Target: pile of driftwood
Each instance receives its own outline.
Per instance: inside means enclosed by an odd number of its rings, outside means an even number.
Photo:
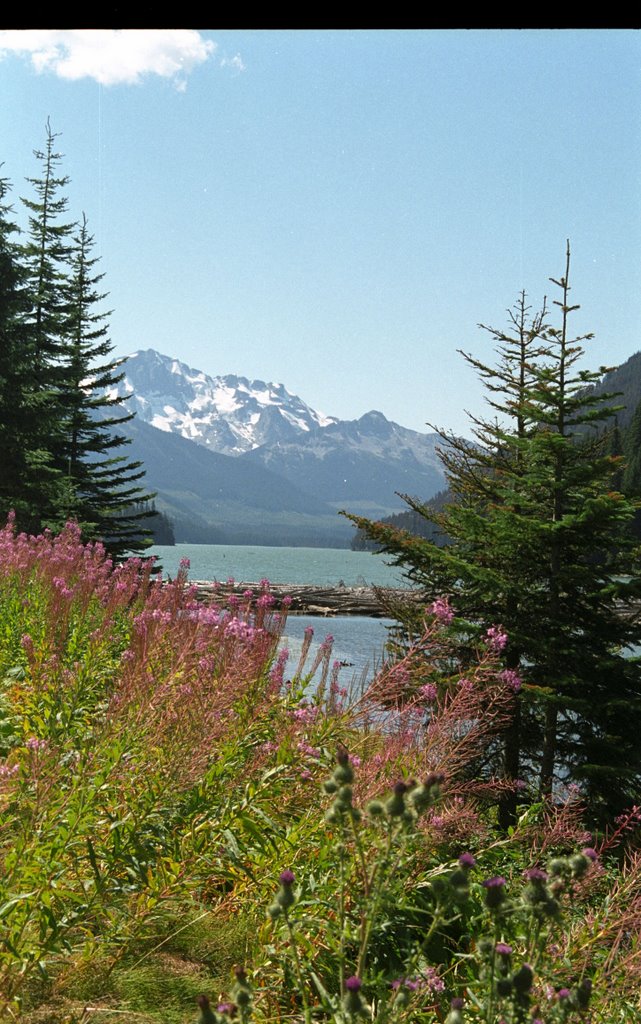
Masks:
[[[277,607],[285,596],[290,597],[289,614],[304,614],[324,616],[343,615],[355,615],[382,618],[390,615],[390,607],[395,603],[413,598],[412,592],[404,589],[390,589],[362,586],[349,587],[344,585],[326,586],[291,584],[270,584],[270,592],[276,599]],[[261,591],[260,583],[214,583],[203,581],[190,581],[196,588],[196,598],[204,603],[213,603],[224,606],[231,595],[242,598],[244,591],[251,590],[258,596]]]

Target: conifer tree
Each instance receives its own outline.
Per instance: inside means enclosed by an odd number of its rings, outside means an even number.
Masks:
[[[475,624],[501,623],[508,633],[507,665],[527,681],[518,695],[517,715],[503,745],[504,767],[512,777],[526,777],[540,795],[551,794],[562,782],[578,781],[596,817],[632,800],[641,779],[641,751],[637,740],[641,722],[641,685],[638,662],[626,656],[626,648],[641,641],[641,626],[619,608],[641,594],[641,570],[630,533],[635,504],[611,488],[613,463],[595,429],[617,411],[606,403],[614,396],[591,396],[588,386],[600,379],[605,367],[594,373],[578,367],[588,335],[570,339],[567,320],[577,307],[569,304],[569,245],[564,276],[553,282],[558,291],[559,325],[551,325],[545,306],[540,314],[528,320],[523,295],[511,317],[511,333],[489,329],[498,345],[499,363],[494,368],[466,355],[484,381],[497,420],[473,420],[474,441],[464,441],[444,431],[442,457],[453,500],[440,514],[406,496],[409,506],[434,521],[451,540],[445,548],[360,517],[349,517],[401,565],[429,600],[447,593],[463,619]],[[514,799],[501,807],[504,825],[514,816]]]
[[[62,408],[60,404],[62,377],[61,358],[64,350],[65,288],[70,239],[75,224],[63,220],[69,202],[63,191],[70,180],[67,176],[59,174],[58,167],[63,157],[55,151],[55,135],[47,121],[45,149],[33,151],[41,166],[41,177],[27,178],[34,191],[34,198],[22,197],[22,202],[28,212],[28,228],[25,241],[21,246],[21,258],[29,304],[25,314],[25,354],[28,367],[28,388],[32,405],[38,412],[33,418],[32,429],[38,433],[36,448],[44,454],[43,464],[47,477],[47,488],[43,487],[38,505],[31,509],[37,527],[60,528],[64,523],[71,501],[68,483],[54,455],[61,443]]]
[[[94,272],[98,259],[92,256],[93,239],[89,234],[84,214],[74,238],[69,260],[70,275],[65,286],[65,318],[62,336],[62,369],[59,399],[62,411],[60,444],[55,454],[61,470],[67,479],[70,505],[67,512],[77,520],[87,539],[103,539],[112,553],[118,555],[149,543],[149,533],[144,523],[151,513],[142,505],[151,497],[138,483],[145,474],[140,462],[131,462],[117,450],[130,443],[130,438],[117,430],[134,417],[125,411],[114,390],[125,374],[117,371],[122,362],[111,358],[112,346],[105,321],[109,314],[95,309],[106,296],[96,291],[104,274]]]

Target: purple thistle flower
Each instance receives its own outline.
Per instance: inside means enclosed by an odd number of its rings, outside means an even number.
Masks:
[[[591,861],[595,863],[598,859],[598,855],[596,851],[591,847],[587,847],[582,850],[583,855]]]
[[[359,991],[362,986],[362,982],[359,977],[354,975],[349,977],[345,982],[345,988],[348,990],[346,991],[355,993]]]
[[[464,852],[459,858],[459,863],[462,867],[470,869],[476,865],[476,861],[472,854],[468,852]]]
[[[464,999],[461,997],[454,997],[451,1001],[450,1005],[452,1010],[459,1010],[463,1009],[464,1003]]]
[[[508,956],[512,954],[513,948],[509,945],[505,943],[500,942],[495,945],[495,952],[502,956]]]
[[[568,988],[560,988],[556,994],[559,1000],[563,1000],[569,997],[571,993]]]
[[[290,869],[286,869],[279,875],[279,880],[283,886],[290,886],[294,883],[295,879],[294,873]]]
[[[548,880],[548,876],[545,871],[536,867],[524,870],[523,875],[526,880],[534,882],[544,882]]]
[[[483,881],[482,884],[484,887],[490,889],[503,887],[506,883],[506,879],[502,876],[494,876],[490,878]]]

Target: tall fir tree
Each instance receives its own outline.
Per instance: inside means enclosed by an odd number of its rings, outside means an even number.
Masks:
[[[42,168],[40,177],[26,178],[34,192],[34,198],[20,197],[29,215],[26,239],[21,246],[21,258],[29,301],[24,320],[26,329],[25,342],[29,373],[29,389],[32,403],[37,409],[32,428],[39,433],[37,448],[42,452],[49,454],[44,463],[48,480],[41,493],[39,506],[32,509],[35,526],[57,529],[62,526],[72,502],[68,484],[54,455],[61,443],[63,411],[61,401],[63,338],[66,313],[65,292],[70,242],[74,224],[64,220],[69,202],[63,190],[70,180],[58,171],[63,156],[55,151],[55,136],[47,120],[45,149],[33,151]]]
[[[59,400],[63,411],[61,443],[55,454],[62,473],[66,475],[71,505],[68,511],[79,523],[87,539],[102,539],[112,553],[119,556],[135,548],[145,547],[151,541],[145,522],[151,514],[146,503],[153,497],[139,484],[145,473],[140,462],[131,461],[119,451],[130,443],[130,438],[118,430],[134,416],[124,411],[121,401],[112,391],[125,375],[118,370],[123,361],[110,358],[113,348],[105,321],[109,314],[96,308],[107,297],[97,289],[104,275],[94,271],[99,260],[92,256],[93,243],[84,214],[74,238],[69,261],[70,275],[65,286],[65,315],[61,364],[62,370]]]
[[[500,351],[496,368],[467,356],[482,378],[497,420],[474,420],[474,441],[464,441],[444,431],[442,456],[453,501],[440,513],[407,497],[408,505],[433,521],[451,540],[445,548],[357,516],[349,517],[402,566],[428,599],[448,593],[463,619],[474,624],[501,623],[508,633],[507,663],[527,681],[518,696],[517,716],[503,741],[504,767],[512,777],[525,777],[541,796],[572,779],[580,784],[596,818],[632,801],[641,781],[641,751],[637,742],[641,723],[641,682],[638,662],[626,655],[627,649],[641,642],[641,624],[620,611],[641,595],[641,569],[630,532],[636,505],[612,488],[613,464],[594,428],[614,414],[610,396],[590,396],[589,385],[601,379],[604,368],[595,373],[578,367],[588,335],[570,339],[567,319],[579,307],[569,304],[569,245],[564,276],[553,282],[558,291],[559,325],[550,325],[546,311],[527,321],[523,296],[513,316],[510,334],[490,329]],[[503,802],[501,818],[505,825],[515,817],[515,798]]]

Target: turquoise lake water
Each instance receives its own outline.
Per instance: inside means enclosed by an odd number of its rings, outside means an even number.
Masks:
[[[372,584],[384,586],[404,586],[401,570],[388,565],[382,555],[368,552],[355,552],[348,549],[220,545],[179,544],[174,547],[156,546],[150,548],[148,554],[157,556],[165,575],[175,576],[181,559],[190,559],[190,578],[194,580],[224,581],[231,577],[240,582],[256,582],[264,578],[274,583],[337,585],[342,581],[347,586]]]

